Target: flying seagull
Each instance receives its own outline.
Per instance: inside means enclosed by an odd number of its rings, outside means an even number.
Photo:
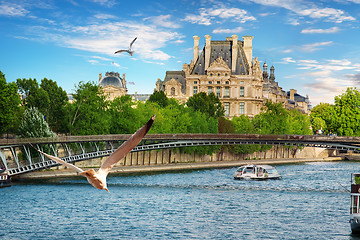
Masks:
[[[65,162],[59,158],[45,153],[35,148],[36,150],[45,156],[78,172],[82,176],[86,177],[89,183],[96,188],[101,190],[104,189],[109,192],[107,187],[106,178],[108,174],[115,164],[123,158],[129,152],[136,146],[139,144],[142,139],[150,129],[155,118],[154,114],[150,119],[144,126],[139,129],[125,142],[108,157],[103,163],[97,172],[93,169],[85,171],[78,167],[70,163]]]
[[[133,44],[137,38],[138,37],[135,37],[130,44],[130,45],[128,49],[129,50],[119,50],[114,53],[115,54],[123,52],[126,52],[130,54],[131,57],[133,55],[135,51],[132,51],[131,48]]]

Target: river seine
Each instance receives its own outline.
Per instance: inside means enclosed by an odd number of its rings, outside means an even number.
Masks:
[[[276,168],[283,177],[281,180],[257,181],[243,180],[245,181],[233,180],[235,168],[165,173],[149,175],[108,176],[109,193],[93,188],[84,178],[62,178],[45,181],[31,182],[27,181],[14,183],[12,187],[0,189],[1,212],[0,229],[0,239],[359,239],[351,234],[349,223],[349,205],[350,173],[360,171],[360,162],[317,162],[312,163],[289,165],[277,165]]]

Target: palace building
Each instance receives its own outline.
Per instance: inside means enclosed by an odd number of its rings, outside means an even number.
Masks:
[[[127,91],[125,78],[125,74],[123,74],[122,78],[121,78],[119,73],[115,72],[106,72],[104,77],[102,77],[102,73],[99,74],[99,84],[102,88],[104,92],[104,93],[108,98],[108,100],[113,101],[116,97],[120,97],[127,94]]]
[[[163,82],[159,78],[156,84],[156,91],[164,91],[169,98],[174,98],[183,102],[186,102],[188,98],[199,92],[213,93],[218,96],[225,110],[225,115],[230,118],[244,114],[251,117],[259,114],[264,103],[267,100],[284,103],[286,107],[293,107],[297,108],[301,105],[301,111],[308,113],[308,98],[295,97],[297,93],[292,91],[288,94],[275,82],[274,67],[272,66],[270,70],[270,77],[268,77],[266,62],[263,64],[263,72],[257,57],[253,58],[252,54],[253,50],[252,44],[253,36],[244,36],[240,41],[237,35],[233,35],[224,41],[213,41],[209,35],[205,35],[205,45],[200,54],[199,49],[199,36],[194,36],[193,58],[189,64],[184,63],[182,71],[167,71]],[[295,94],[290,104],[288,100],[292,96],[291,93]],[[305,104],[298,104],[297,101],[307,101]]]

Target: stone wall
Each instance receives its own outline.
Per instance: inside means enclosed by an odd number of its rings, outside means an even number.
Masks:
[[[258,152],[251,154],[235,154],[227,152],[217,153],[210,155],[202,155],[181,153],[173,149],[155,150],[151,151],[128,153],[126,157],[117,163],[116,166],[158,165],[177,163],[202,162],[227,161],[247,160],[266,159],[298,158],[323,158],[334,155],[333,151],[322,148],[313,148],[309,147],[295,150],[278,146],[273,146],[273,148],[264,152]],[[93,167],[95,168],[100,166],[102,162],[106,157],[99,159],[92,159],[85,161],[77,162],[76,165],[80,167]]]

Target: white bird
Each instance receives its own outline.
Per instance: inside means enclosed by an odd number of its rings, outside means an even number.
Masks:
[[[103,189],[109,192],[107,187],[106,178],[108,174],[116,163],[122,159],[129,152],[136,146],[139,144],[142,139],[150,129],[155,118],[154,114],[149,121],[145,125],[139,129],[125,142],[108,157],[103,163],[96,173],[94,169],[92,169],[85,171],[78,167],[70,163],[64,161],[59,158],[45,153],[35,148],[36,150],[45,156],[78,172],[82,176],[86,177],[89,183],[96,188],[101,190]]]
[[[131,57],[133,55],[135,51],[132,51],[131,48],[133,44],[137,38],[138,37],[135,37],[130,44],[129,48],[126,50],[119,50],[114,53],[115,54],[123,52],[126,52],[130,54]]]

